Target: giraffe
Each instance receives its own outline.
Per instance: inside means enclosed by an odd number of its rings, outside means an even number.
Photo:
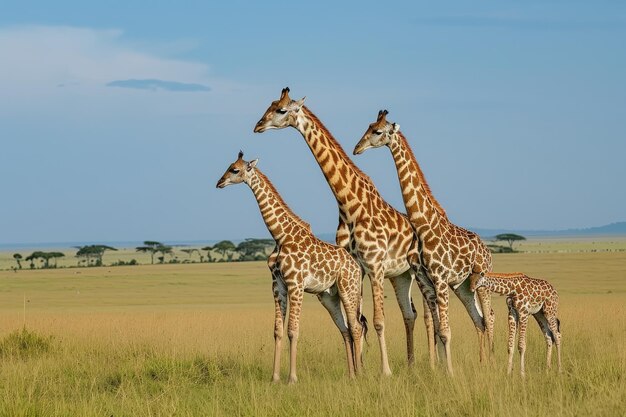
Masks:
[[[529,277],[521,273],[508,274],[488,273],[483,276],[474,274],[471,278],[470,291],[475,291],[481,288],[486,288],[490,291],[505,296],[509,312],[508,317],[508,359],[507,374],[512,373],[514,348],[516,334],[519,324],[519,340],[518,347],[520,354],[520,369],[522,378],[525,374],[526,329],[529,315],[533,315],[545,337],[547,348],[547,370],[551,367],[552,344],[556,343],[558,362],[558,371],[561,372],[561,345],[560,322],[557,316],[559,298],[556,290],[548,281]]]
[[[407,260],[409,254],[417,251],[413,229],[406,216],[398,212],[382,198],[370,178],[361,171],[349,158],[341,146],[322,123],[304,104],[305,98],[293,101],[289,96],[289,88],[284,88],[279,99],[272,102],[254,128],[254,132],[259,133],[271,129],[294,128],[300,132],[318,163],[337,201],[339,210],[339,223],[336,235],[336,244],[348,249],[362,267],[363,273],[371,280],[374,309],[373,320],[379,343],[381,359],[381,371],[383,375],[391,375],[388,359],[384,330],[383,290],[385,277],[389,279],[392,285],[404,319],[407,347],[407,359],[410,366],[414,361],[413,334],[416,313],[411,296],[412,278],[417,278],[418,285],[424,296],[425,311],[424,316],[427,333],[431,366],[434,366],[435,348],[433,319],[426,304],[429,299],[433,304],[435,299],[434,288],[424,274],[416,274]]]
[[[386,117],[388,112],[384,110],[379,112],[376,122],[372,123],[354,149],[354,155],[360,154],[368,149],[386,145],[391,151],[397,170],[407,214],[421,244],[420,263],[426,270],[436,289],[436,309],[432,316],[437,318],[437,333],[443,343],[449,373],[453,374],[450,346],[451,333],[448,318],[448,287],[452,288],[467,310],[475,326],[479,338],[480,360],[484,361],[485,353],[484,345],[486,340],[489,347],[487,353],[492,346],[494,315],[490,305],[490,297],[488,291],[484,289],[478,291],[478,301],[469,289],[469,275],[478,275],[492,270],[491,252],[476,234],[453,224],[448,218],[445,211],[433,196],[408,142],[395,123],[387,122]],[[482,312],[488,312],[488,317],[484,320]],[[418,262],[414,257],[411,262]]]
[[[280,358],[286,309],[289,304],[288,333],[290,344],[290,364],[289,383],[297,383],[296,366],[296,357],[299,332],[299,322],[304,292],[316,294],[319,300],[328,311],[343,336],[348,364],[349,375],[353,378],[360,369],[362,338],[366,330],[366,319],[360,314],[361,302],[361,276],[360,267],[345,249],[322,241],[313,235],[309,225],[298,217],[287,205],[268,178],[256,167],[258,159],[248,162],[243,159],[243,152],[239,151],[237,160],[230,165],[217,184],[217,188],[223,188],[231,184],[246,183],[254,194],[267,227],[276,242],[276,247],[267,262],[273,277],[272,283],[275,305],[275,324],[274,328],[275,346],[272,382],[280,381]],[[344,307],[345,315],[340,308]]]

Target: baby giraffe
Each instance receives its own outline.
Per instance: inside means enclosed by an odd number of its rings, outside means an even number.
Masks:
[[[230,165],[217,184],[218,189],[232,184],[245,183],[250,187],[256,198],[263,218],[269,231],[276,242],[276,247],[268,260],[268,265],[272,274],[275,305],[275,325],[274,329],[275,345],[273,375],[272,380],[277,383],[280,379],[280,359],[284,320],[289,303],[288,334],[290,342],[290,366],[289,383],[296,383],[296,357],[300,315],[304,292],[316,294],[321,303],[328,311],[343,337],[347,356],[349,374],[352,378],[360,369],[362,338],[367,329],[365,319],[361,314],[361,270],[357,263],[345,249],[324,242],[313,235],[309,225],[293,213],[283,200],[270,181],[256,166],[258,159],[248,162],[243,160],[243,152],[240,151],[237,160]],[[344,307],[345,315],[340,308]]]
[[[490,272],[483,276],[471,276],[470,287],[472,292],[483,286],[490,291],[507,297],[506,300],[509,311],[508,320],[509,327],[508,342],[508,366],[507,373],[511,373],[513,365],[514,346],[518,324],[519,326],[519,340],[518,347],[521,358],[521,376],[525,375],[526,330],[529,315],[533,315],[540,327],[547,343],[547,369],[551,366],[552,343],[556,344],[558,360],[558,369],[561,373],[561,352],[560,347],[561,343],[560,324],[557,314],[559,298],[556,289],[546,280],[531,278],[522,273],[506,274],[501,274]]]

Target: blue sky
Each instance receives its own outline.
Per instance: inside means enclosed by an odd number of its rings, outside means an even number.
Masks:
[[[3,2],[0,24],[0,175],[3,179],[0,215],[0,243],[68,241],[203,240],[267,235],[252,195],[245,185],[217,190],[213,186],[240,148],[270,177],[291,207],[319,233],[333,232],[337,221],[336,203],[301,136],[293,129],[252,134],[252,127],[283,86],[290,86],[293,98],[307,96],[307,103],[349,152],[381,108],[390,110],[389,119],[399,123],[411,143],[433,191],[453,221],[463,226],[486,228],[553,229],[585,227],[625,220],[626,138],[626,5],[619,1],[433,2],[317,2],[315,7],[303,2],[213,2],[115,1],[98,4],[61,0],[53,2]],[[373,179],[388,202],[403,209],[395,171],[389,152],[380,149],[353,158]]]

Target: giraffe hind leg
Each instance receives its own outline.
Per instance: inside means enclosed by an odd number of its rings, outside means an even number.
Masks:
[[[453,289],[455,293],[464,306],[473,322],[479,339],[479,357],[481,361],[484,359],[484,346],[483,341],[485,338],[486,329],[487,329],[480,304],[476,298],[476,294],[470,291],[470,279],[465,279],[460,285]]]
[[[413,275],[411,269],[398,276],[389,278],[392,285],[399,305],[402,313],[405,327],[407,350],[407,360],[410,367],[414,362],[414,330],[416,315],[416,311],[411,296],[411,288],[413,279]]]
[[[350,377],[355,377],[354,355],[352,349],[352,338],[349,331],[346,318],[341,308],[341,301],[336,287],[334,286],[328,290],[318,294],[317,296],[321,304],[328,312],[341,334],[344,341],[348,366],[348,373]]]
[[[546,343],[547,350],[546,359],[546,369],[550,369],[551,365],[552,347],[554,342],[556,341],[554,333],[550,329],[548,321],[545,316],[542,309],[533,315],[539,326],[544,336]]]

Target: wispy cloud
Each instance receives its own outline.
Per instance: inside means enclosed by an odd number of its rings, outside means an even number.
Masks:
[[[122,31],[58,26],[19,26],[0,28],[0,54],[3,58],[0,70],[0,87],[5,95],[30,104],[35,99],[52,99],[72,94],[101,97],[104,86],[160,90],[169,92],[190,91],[208,91],[220,82],[210,77],[208,64],[160,56],[155,52],[147,52],[138,48],[135,43],[125,40]]]
[[[106,84],[107,87],[115,87],[135,89],[148,90],[154,91],[161,90],[180,92],[206,92],[211,90],[209,86],[196,83],[188,83],[155,79],[129,79],[127,80],[120,80],[112,81]]]

